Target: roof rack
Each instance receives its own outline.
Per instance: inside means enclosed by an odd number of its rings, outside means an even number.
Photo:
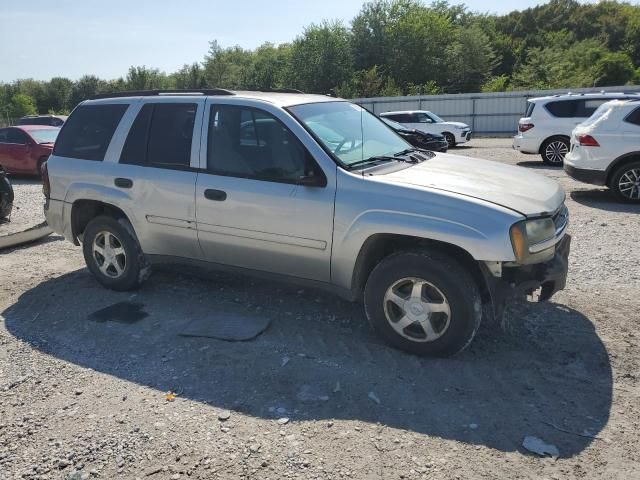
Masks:
[[[214,88],[216,89],[165,89],[146,90],[136,91],[127,91],[108,93],[98,94],[91,97],[91,100],[111,98],[131,97],[140,96],[150,96],[173,95],[183,95],[187,96],[192,95],[219,95],[224,96],[231,95],[235,95],[235,93],[226,89]]]
[[[284,93],[298,94],[302,94],[306,93],[302,91],[297,89],[291,88],[267,88],[263,89],[259,89],[255,91],[269,93]]]

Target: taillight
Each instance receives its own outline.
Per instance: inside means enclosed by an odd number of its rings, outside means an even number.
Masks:
[[[596,139],[589,135],[584,134],[578,136],[578,140],[581,146],[595,147],[599,147],[600,146]]]
[[[46,198],[49,199],[50,195],[50,183],[49,179],[47,161],[43,162],[40,168],[40,172],[43,185],[43,193]]]
[[[521,132],[525,132],[533,128],[534,128],[534,124],[530,123],[519,123],[518,128],[519,131]]]

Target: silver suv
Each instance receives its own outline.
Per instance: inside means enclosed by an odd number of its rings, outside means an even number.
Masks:
[[[82,248],[87,266],[103,286],[117,290],[135,289],[148,277],[153,262],[191,262],[278,277],[332,290],[352,301],[362,300],[372,326],[393,346],[415,354],[452,355],[464,349],[474,337],[484,313],[498,315],[507,299],[541,289],[539,299],[546,300],[565,285],[569,248],[565,194],[556,182],[518,167],[414,149],[374,115],[352,103],[330,97],[290,92],[251,92],[208,90],[196,92],[133,92],[92,99],[79,105],[64,125],[51,156],[43,168],[46,216],[51,228]]]

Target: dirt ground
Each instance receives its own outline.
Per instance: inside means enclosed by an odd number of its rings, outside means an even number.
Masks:
[[[85,269],[80,249],[54,235],[37,244],[0,253],[0,479],[180,479],[284,479],[640,479],[640,357],[638,325],[640,321],[640,258],[637,248],[640,208],[616,203],[607,191],[572,181],[559,169],[544,167],[537,157],[525,156],[511,150],[507,139],[476,139],[453,153],[517,164],[558,180],[566,188],[573,240],[568,286],[547,304],[521,304],[509,312],[507,330],[486,323],[469,349],[453,359],[423,359],[403,354],[382,344],[369,329],[361,307],[319,291],[225,274],[191,276],[176,268],[157,270],[138,293],[118,293],[102,289]],[[192,320],[211,313],[238,312],[272,320],[268,330],[254,340],[240,343],[180,336]],[[135,301],[148,316],[123,322],[95,321],[91,313],[120,301]],[[540,458],[521,447],[525,436],[533,435],[559,448],[559,458]],[[16,195],[38,188],[26,181],[16,184]],[[34,213],[41,210],[41,199],[30,203]]]

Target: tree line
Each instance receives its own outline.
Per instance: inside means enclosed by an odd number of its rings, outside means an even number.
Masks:
[[[427,4],[420,0],[373,0],[365,4],[348,25],[338,21],[325,21],[307,26],[292,42],[278,45],[265,43],[255,49],[221,45],[214,40],[202,62],[184,66],[176,72],[168,73],[144,66],[131,66],[125,77],[107,80],[88,74],[75,81],[60,77],[44,81],[26,79],[0,84],[0,116],[16,117],[37,113],[67,113],[79,102],[96,94],[127,90],[220,88],[254,89],[296,88],[308,92],[337,95],[345,98],[426,94],[504,91],[511,90],[591,87],[640,83],[640,7],[618,1],[603,1],[593,4],[581,4],[574,0],[552,0],[547,4],[503,15],[495,15],[473,12],[463,5],[453,5],[440,0]]]

